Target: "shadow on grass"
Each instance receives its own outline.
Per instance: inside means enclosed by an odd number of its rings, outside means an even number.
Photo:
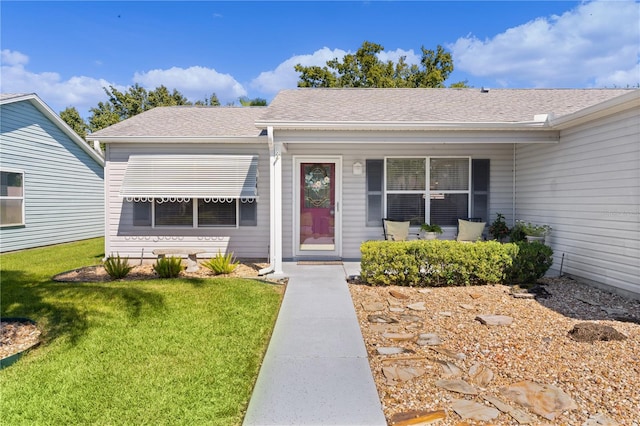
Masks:
[[[104,305],[113,306],[116,311],[121,305],[131,319],[141,317],[143,309],[160,310],[164,308],[164,298],[157,293],[125,285],[120,286],[79,283],[60,283],[49,280],[44,280],[36,275],[27,273],[23,271],[3,270],[1,275],[2,283],[0,291],[2,304],[1,314],[5,317],[25,317],[36,321],[43,332],[42,338],[45,343],[61,338],[67,338],[72,345],[76,345],[89,328],[89,315],[96,315],[97,308]]]

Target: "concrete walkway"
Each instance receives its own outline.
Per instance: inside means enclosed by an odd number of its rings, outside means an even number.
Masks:
[[[345,278],[351,272],[348,265],[298,265],[294,263],[286,263],[283,269],[289,280],[275,328],[248,407],[244,422],[244,426],[283,425],[346,425],[386,426],[386,422],[371,373],[362,336]]]

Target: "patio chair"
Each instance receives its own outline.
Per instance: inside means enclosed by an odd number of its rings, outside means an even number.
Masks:
[[[385,240],[396,241],[406,241],[410,233],[409,234],[410,221],[395,221],[387,218],[383,218],[382,221],[383,228],[383,232]]]

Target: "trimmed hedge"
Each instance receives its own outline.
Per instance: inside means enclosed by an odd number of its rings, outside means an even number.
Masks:
[[[518,242],[514,243],[518,248],[517,255],[515,256],[511,266],[507,269],[507,279],[512,283],[523,283],[528,284],[536,282],[539,278],[543,277],[553,263],[553,250],[544,244],[539,242],[528,242]]]
[[[363,282],[373,285],[426,286],[441,286],[502,283],[518,251],[516,244],[502,244],[496,241],[465,243],[447,240],[415,240],[413,241],[369,241],[361,244],[361,278]]]

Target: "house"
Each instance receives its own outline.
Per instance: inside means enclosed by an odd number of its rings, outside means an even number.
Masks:
[[[608,89],[295,89],[281,91],[267,108],[208,107],[159,107],[90,135],[89,139],[107,144],[105,182],[107,218],[106,252],[149,259],[154,248],[179,247],[205,249],[204,257],[231,250],[238,257],[269,258],[271,272],[282,273],[282,260],[323,259],[359,259],[362,241],[382,238],[381,217],[408,219],[417,227],[422,222],[439,223],[445,230],[444,238],[454,238],[458,218],[477,217],[489,223],[501,212],[511,224],[517,219],[550,225],[555,270],[627,294],[640,295],[640,90]]]
[[[0,99],[0,172],[1,176],[0,199],[0,251],[5,252],[104,236],[104,187],[103,174],[104,160],[101,154],[94,150],[35,94],[1,94]]]

